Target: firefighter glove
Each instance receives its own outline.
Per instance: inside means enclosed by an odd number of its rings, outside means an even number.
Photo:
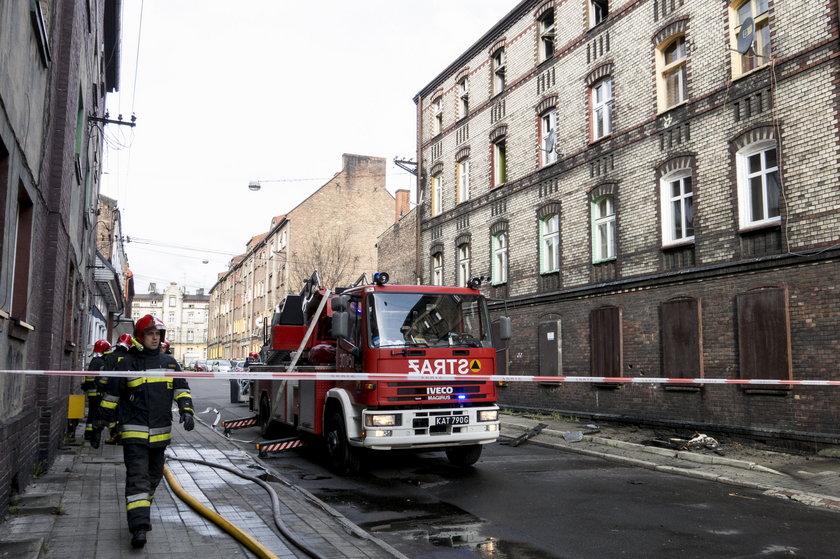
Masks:
[[[94,429],[100,432],[107,426],[108,426],[108,421],[104,419],[97,419],[99,418],[92,420],[92,425]]]
[[[193,413],[185,412],[180,414],[180,422],[183,423],[184,428],[186,431],[190,431],[194,429],[194,422]]]

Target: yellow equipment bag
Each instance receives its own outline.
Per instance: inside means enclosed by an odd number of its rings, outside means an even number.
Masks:
[[[85,417],[84,413],[85,411],[85,395],[70,395],[68,398],[68,406],[67,419],[81,419]]]

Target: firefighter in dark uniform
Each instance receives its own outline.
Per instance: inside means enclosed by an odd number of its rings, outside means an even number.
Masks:
[[[111,371],[116,370],[117,364],[129,355],[129,350],[133,347],[143,348],[130,334],[122,334],[108,353],[106,353],[103,357],[105,363],[103,369],[105,371]],[[117,444],[119,440],[119,434],[120,430],[118,421],[108,424],[109,432],[109,438],[106,440],[106,444]],[[107,377],[102,377],[105,381],[107,385]],[[101,429],[100,434],[97,438],[101,438]]]
[[[88,411],[85,428],[84,439],[90,441],[93,448],[98,448],[101,435],[101,431],[94,429],[93,423],[97,416],[100,405],[101,398],[107,379],[100,376],[85,376],[81,385],[82,390],[84,390],[88,400]],[[94,342],[93,353],[93,357],[88,366],[88,371],[99,371],[103,370],[105,363],[104,354],[111,346],[107,340],[102,339]]]
[[[165,461],[165,448],[170,442],[172,421],[171,406],[173,398],[178,405],[181,421],[188,432],[194,428],[193,406],[188,384],[184,378],[158,377],[111,377],[101,404],[100,426],[114,420],[117,409],[122,426],[121,439],[126,469],[126,507],[132,547],[141,548],[146,544],[147,533],[150,529],[150,507],[156,489],[162,478]],[[135,338],[141,342],[142,350],[132,349],[127,357],[116,365],[116,371],[143,371],[172,372],[181,370],[174,357],[160,352],[160,342],[165,336],[165,324],[153,315],[145,315],[135,323]]]

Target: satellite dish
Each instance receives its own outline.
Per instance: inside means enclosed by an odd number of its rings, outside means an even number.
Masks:
[[[742,55],[746,54],[752,45],[754,38],[754,22],[752,18],[748,16],[742,23],[737,35],[737,46],[736,50]]]
[[[555,151],[556,143],[556,137],[555,130],[551,130],[549,134],[546,139],[546,147],[545,151],[550,153]]]

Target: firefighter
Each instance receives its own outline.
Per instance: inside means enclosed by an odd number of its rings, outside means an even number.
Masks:
[[[117,364],[128,356],[130,348],[138,346],[143,347],[129,334],[122,334],[109,352],[104,355],[105,364],[103,370],[108,371],[116,370]],[[120,429],[119,422],[116,421],[109,424],[109,438],[104,442],[107,444],[118,444]],[[107,383],[107,377],[103,377]]]
[[[167,354],[171,355],[172,353],[169,342],[165,340],[161,340],[161,353]]]
[[[82,390],[86,393],[88,401],[88,413],[85,426],[84,439],[90,441],[92,447],[98,448],[102,431],[97,432],[93,425],[94,421],[97,416],[102,394],[107,380],[99,376],[85,376],[81,385]],[[88,371],[101,371],[105,365],[104,354],[111,346],[107,340],[102,339],[94,342],[93,353],[93,357],[88,366]]]
[[[146,377],[122,378],[113,376],[109,381],[101,406],[103,412],[99,422],[100,427],[115,419],[117,409],[122,427],[121,438],[126,469],[126,505],[128,525],[131,535],[131,547],[143,548],[150,528],[150,507],[156,489],[162,478],[165,461],[165,449],[171,438],[171,405],[173,397],[179,408],[180,421],[188,432],[194,428],[193,406],[188,384],[184,378]],[[142,345],[142,349],[132,349],[128,356],[117,364],[116,371],[181,371],[180,367],[173,357],[160,352],[160,342],[165,336],[166,326],[155,315],[145,315],[135,323],[135,337]]]

